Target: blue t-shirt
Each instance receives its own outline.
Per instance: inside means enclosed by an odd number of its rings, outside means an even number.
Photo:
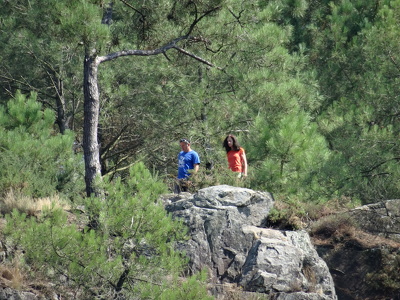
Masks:
[[[194,165],[196,164],[200,164],[200,160],[199,156],[197,152],[193,150],[192,150],[188,152],[181,151],[178,155],[178,179],[182,179],[188,177],[190,174],[188,170],[190,170],[194,169]]]

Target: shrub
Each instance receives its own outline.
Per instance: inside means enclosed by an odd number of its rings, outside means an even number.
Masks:
[[[130,299],[207,299],[206,289],[201,283],[205,277],[193,277],[184,282],[176,280],[183,271],[186,260],[182,255],[174,250],[175,241],[186,239],[186,229],[181,222],[173,221],[157,198],[166,191],[166,186],[152,175],[141,163],[137,163],[130,170],[130,177],[124,182],[120,179],[109,182],[106,177],[102,187],[105,192],[104,198],[94,197],[82,199],[84,213],[75,217],[81,220],[96,219],[98,223],[95,230],[87,227],[82,230],[76,224],[69,224],[66,212],[53,206],[35,219],[15,210],[7,218],[5,233],[15,244],[23,248],[26,261],[34,272],[34,276],[39,273],[55,284],[55,289],[61,289],[64,285],[79,295],[79,299],[111,299],[120,294]]]
[[[55,117],[53,111],[48,109],[42,110],[41,104],[36,101],[36,94],[32,93],[28,98],[18,92],[13,99],[7,102],[7,106],[0,106],[0,191],[4,194],[11,190],[16,193],[37,198],[50,196],[57,192],[68,194],[84,189],[83,184],[83,166],[82,159],[74,155],[72,148],[75,134],[68,130],[65,135],[57,134],[53,129]]]

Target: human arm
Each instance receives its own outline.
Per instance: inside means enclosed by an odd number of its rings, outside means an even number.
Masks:
[[[199,169],[200,162],[200,158],[197,152],[193,151],[193,173],[197,173]]]
[[[248,168],[246,155],[244,150],[242,150],[240,155],[241,159],[242,167],[242,172],[243,176],[247,177],[247,172]]]

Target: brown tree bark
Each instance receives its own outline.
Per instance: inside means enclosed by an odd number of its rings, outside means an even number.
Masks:
[[[95,179],[97,176],[101,176],[101,168],[99,152],[98,133],[99,109],[100,104],[97,78],[98,66],[97,56],[93,57],[85,56],[84,65],[84,81],[83,85],[84,91],[84,121],[83,140],[83,144],[85,167],[85,175],[86,193],[89,197],[93,192],[96,196],[98,194],[94,186]]]

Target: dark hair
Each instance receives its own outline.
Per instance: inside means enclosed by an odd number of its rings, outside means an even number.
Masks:
[[[235,135],[229,134],[225,139],[223,143],[223,147],[227,150],[225,151],[228,152],[231,150],[238,151],[240,150],[240,145]],[[232,148],[230,147],[229,146],[227,141],[229,137],[232,138],[233,141]]]
[[[187,144],[190,144],[190,141],[188,139],[182,138],[184,139],[180,139],[180,142],[183,142]]]

